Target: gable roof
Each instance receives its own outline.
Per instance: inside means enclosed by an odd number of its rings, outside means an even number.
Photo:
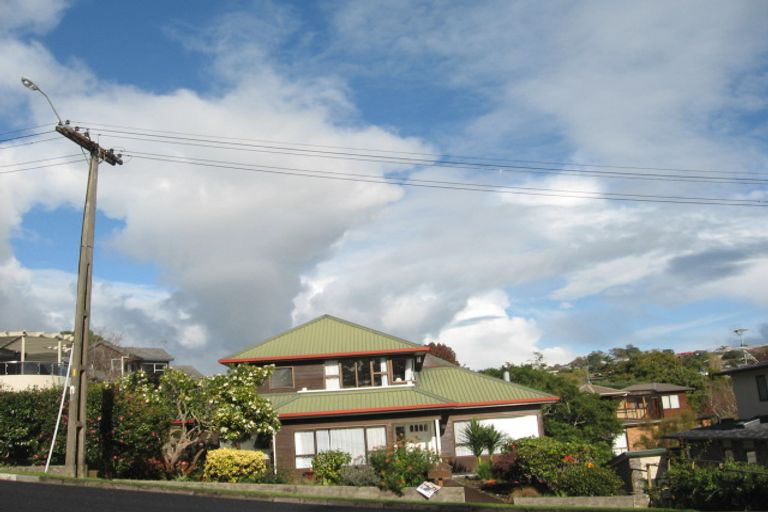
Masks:
[[[537,404],[551,403],[560,399],[556,396],[451,365],[443,367],[426,368],[420,372],[415,386],[394,386],[375,388],[271,394],[264,395],[272,404],[281,419],[323,417],[345,415],[378,414],[377,413],[458,409],[472,407]]]
[[[304,359],[316,359],[364,355],[406,353],[425,353],[429,351],[427,347],[344,320],[328,315],[325,315],[270,338],[245,350],[219,360],[223,364],[251,362],[268,362]]]
[[[162,348],[132,347],[121,346],[104,340],[100,340],[93,346],[103,345],[112,349],[132,359],[140,361],[148,361],[152,362],[156,361],[165,362],[171,362],[174,358]]]

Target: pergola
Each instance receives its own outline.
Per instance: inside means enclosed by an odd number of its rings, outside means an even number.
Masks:
[[[24,363],[28,362],[45,363],[56,363],[61,364],[65,359],[64,355],[71,349],[73,342],[73,336],[69,334],[22,331],[16,332],[0,332],[0,362],[12,362]]]

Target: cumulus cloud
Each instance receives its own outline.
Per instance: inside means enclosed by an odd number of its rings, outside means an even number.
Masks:
[[[490,292],[470,297],[465,307],[456,314],[450,323],[443,327],[435,337],[428,340],[447,344],[454,349],[460,363],[474,369],[498,367],[505,363],[521,364],[531,362],[535,357],[535,351],[543,354],[547,363],[554,364],[567,362],[573,359],[573,353],[563,347],[537,348],[543,334],[534,320],[516,316],[508,316],[507,309],[510,305],[507,295],[498,289]]]
[[[394,171],[422,179],[503,183],[510,186],[605,193],[762,197],[765,188],[636,180],[506,172],[487,174],[458,169],[435,169],[153,143],[94,129],[104,145],[118,145],[137,156],[120,168],[102,167],[99,202],[102,212],[125,223],[108,243],[121,254],[159,268],[160,281],[151,287],[102,282],[93,291],[99,314],[113,331],[126,330],[130,339],[152,344],[161,339],[190,359],[208,361],[318,315],[330,313],[417,341],[435,339],[455,347],[461,361],[476,367],[527,361],[537,347],[554,363],[572,357],[564,341],[595,342],[595,318],[585,317],[579,301],[607,297],[614,311],[631,314],[650,301],[674,305],[727,296],[757,306],[768,303],[767,262],[761,250],[768,239],[761,209],[720,209],[587,200],[582,197],[541,197],[444,191],[365,183],[344,183],[144,160],[138,152],[287,167],[381,174]],[[31,111],[35,124],[52,122],[48,105],[18,85],[22,73],[43,84],[67,117],[115,125],[265,140],[410,152],[488,153],[510,159],[547,159],[730,170],[764,168],[768,159],[758,137],[767,127],[755,114],[765,110],[764,36],[765,2],[697,5],[646,2],[631,6],[588,2],[539,5],[492,2],[461,4],[348,2],[333,13],[322,51],[307,42],[289,55],[285,43],[303,32],[291,8],[263,4],[259,21],[246,13],[226,14],[196,31],[174,26],[168,30],[187,49],[204,53],[214,83],[210,91],[175,90],[160,95],[125,84],[102,81],[82,64],[61,63],[38,41],[2,34],[0,61],[1,114]],[[25,268],[15,259],[9,240],[25,213],[37,205],[81,207],[86,170],[80,163],[33,175],[4,176],[0,200],[0,310],[25,323],[56,327],[68,322],[69,279]],[[442,85],[479,100],[469,115],[429,144],[365,122],[350,84],[359,76]],[[65,142],[0,153],[3,164],[70,153]],[[18,16],[5,26],[34,33],[56,24],[57,16]],[[521,310],[528,299],[545,301],[553,311]],[[631,331],[615,318],[608,318],[614,338]],[[242,30],[252,22],[265,30]],[[26,297],[23,308],[11,297]]]

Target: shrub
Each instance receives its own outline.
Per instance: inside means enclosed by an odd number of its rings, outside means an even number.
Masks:
[[[565,490],[560,488],[560,478],[569,479],[570,475],[563,477],[565,471],[579,471],[564,468],[574,465],[579,465],[594,469],[606,461],[607,457],[600,447],[580,441],[560,441],[546,437],[522,439],[509,443],[505,449],[505,453],[514,458],[514,461],[507,458],[506,477],[518,483],[532,485],[543,491],[565,494]]]
[[[340,472],[341,484],[346,485],[359,487],[372,486],[378,485],[380,480],[377,474],[373,468],[366,466],[347,466],[342,468]]]
[[[492,471],[495,478],[508,481],[512,481],[514,476],[514,472],[516,468],[517,457],[517,453],[505,452],[495,456],[492,465]]]
[[[554,490],[557,494],[569,496],[608,496],[623,493],[623,482],[614,471],[608,468],[597,466],[592,463],[585,464],[569,464],[562,468],[553,484]]]
[[[655,506],[669,506],[677,508],[694,508],[700,510],[728,510],[763,509],[768,501],[768,469],[759,465],[729,461],[719,466],[699,467],[689,460],[672,464],[661,485],[654,490],[652,497]]]
[[[379,478],[379,486],[400,495],[404,487],[420,485],[425,478],[431,466],[439,460],[439,456],[428,450],[423,450],[417,447],[410,447],[399,445],[392,448],[382,448],[375,450],[370,453],[369,461]]]
[[[339,484],[341,480],[340,471],[344,465],[348,465],[351,461],[351,455],[345,452],[337,450],[320,451],[312,460],[312,467],[317,481],[323,485],[332,485]]]
[[[477,477],[483,480],[489,480],[493,479],[493,472],[491,464],[488,462],[482,462],[477,466],[476,471]]]
[[[267,457],[261,452],[225,448],[208,451],[202,478],[208,481],[227,482],[234,483],[248,481],[256,481],[265,474],[268,468]]]

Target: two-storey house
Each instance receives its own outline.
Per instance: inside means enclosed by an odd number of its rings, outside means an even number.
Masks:
[[[541,406],[559,399],[552,395],[466,370],[431,355],[428,347],[326,315],[292,329],[219,361],[226,365],[247,364],[276,366],[272,376],[259,391],[271,401],[282,424],[280,431],[264,445],[255,448],[270,448],[277,467],[299,470],[310,468],[313,457],[323,450],[343,450],[352,456],[354,464],[366,464],[370,450],[403,442],[434,451],[459,470],[473,468],[476,461],[463,442],[463,430],[473,418],[492,424],[511,438],[538,437],[543,433]]]
[[[645,383],[628,386],[622,389],[618,389],[590,384],[580,386],[580,391],[595,393],[604,398],[618,401],[616,417],[621,420],[625,430],[614,440],[614,454],[619,454],[630,451],[646,449],[644,438],[659,424],[666,419],[682,415],[692,410],[687,399],[687,393],[691,388],[665,383]]]
[[[24,331],[0,332],[0,388],[7,390],[15,391],[33,388],[48,388],[64,385],[69,355],[73,342],[72,336],[68,334]]]

